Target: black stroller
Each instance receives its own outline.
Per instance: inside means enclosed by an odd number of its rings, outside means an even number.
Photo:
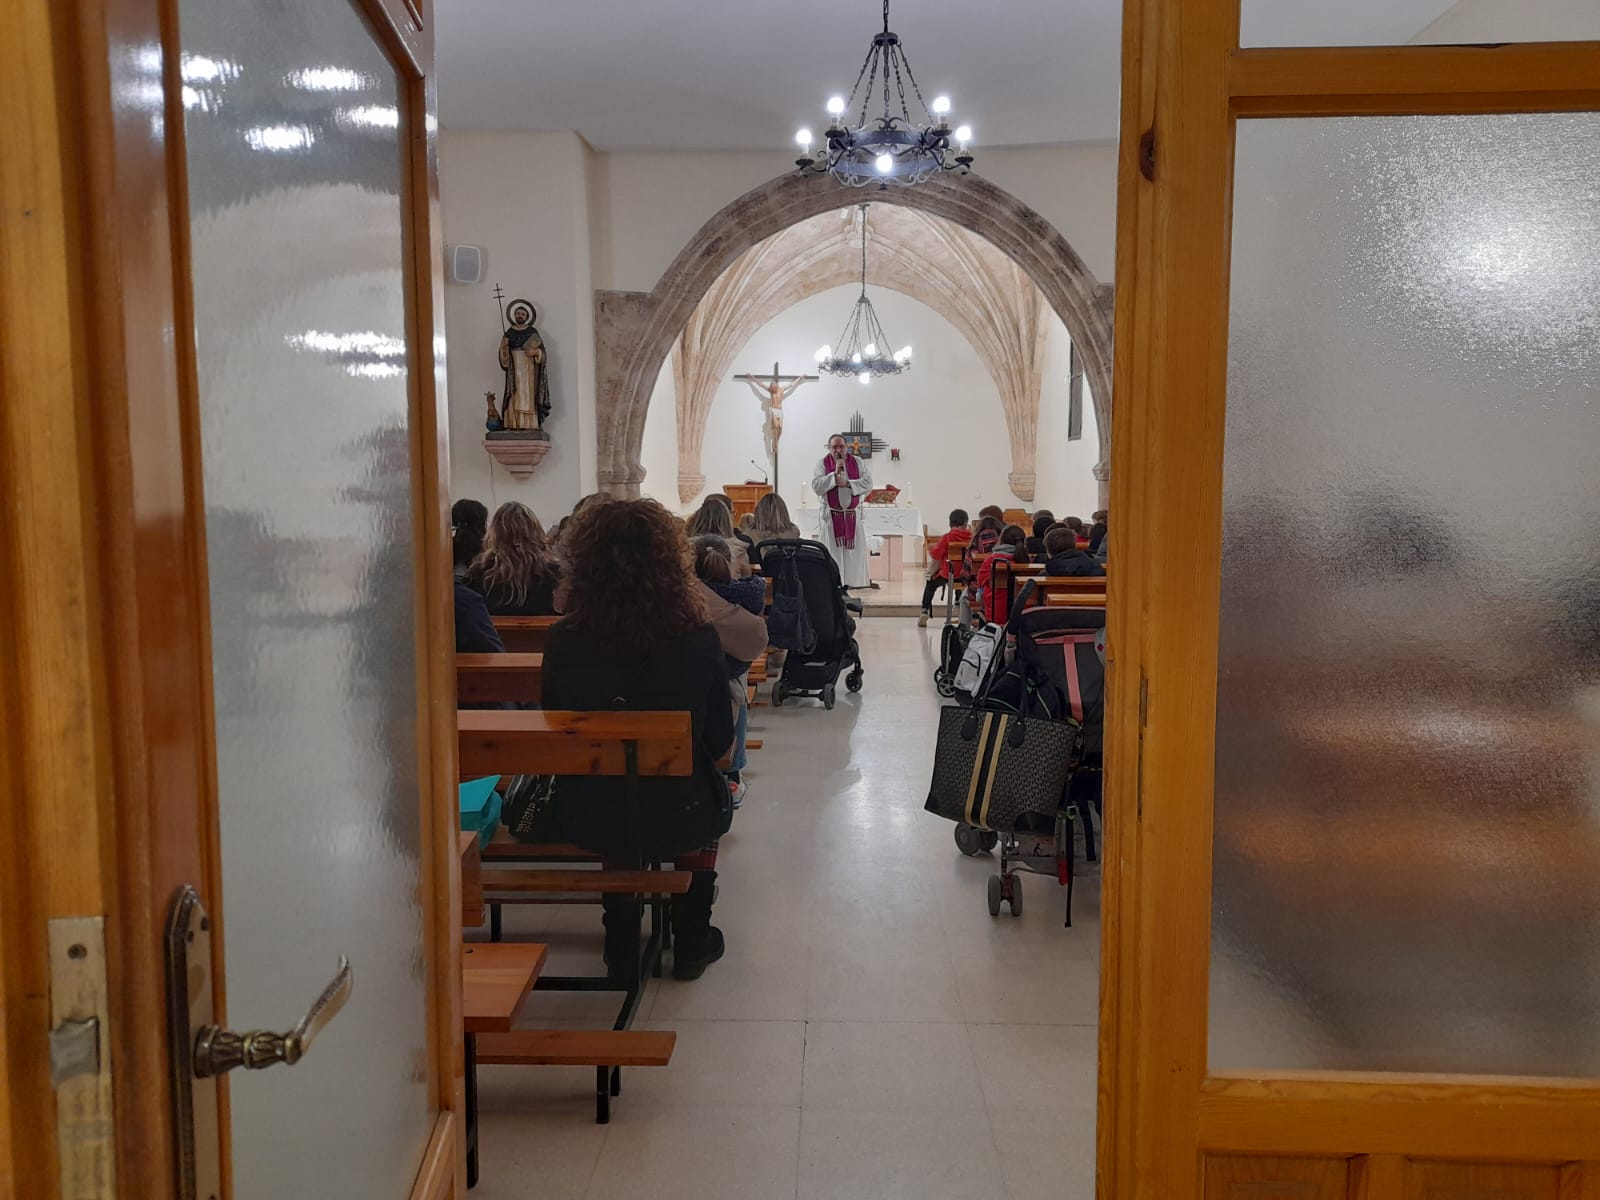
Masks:
[[[826,710],[834,708],[836,680],[843,668],[851,667],[844,684],[851,693],[862,690],[863,671],[852,613],[861,613],[861,602],[846,595],[835,561],[822,543],[806,540],[775,539],[761,542],[756,548],[763,574],[773,581],[774,608],[780,603],[783,593],[798,584],[811,638],[809,648],[781,647],[787,650],[782,671],[772,688],[771,699],[775,708],[792,696],[820,697]]]

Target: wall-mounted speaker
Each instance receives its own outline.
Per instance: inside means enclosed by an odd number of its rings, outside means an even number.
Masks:
[[[453,282],[460,284],[476,284],[481,281],[483,268],[483,252],[481,247],[463,244],[454,246],[449,254],[450,276]]]

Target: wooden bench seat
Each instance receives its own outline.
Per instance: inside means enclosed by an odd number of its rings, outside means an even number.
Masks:
[[[564,843],[523,843],[515,840],[502,828],[486,848],[481,849],[481,859],[488,863],[514,862],[599,862],[599,856],[575,845]]]
[[[462,653],[455,655],[458,704],[539,703],[542,695],[543,653],[508,653]]]
[[[477,1039],[478,1062],[505,1065],[605,1066],[669,1066],[676,1042],[676,1033],[671,1031],[597,1030],[515,1030],[508,1033],[484,1034]]]
[[[546,634],[560,618],[559,616],[496,616],[491,619],[507,652],[542,653]]]
[[[690,871],[645,870],[635,871],[580,869],[527,869],[498,867],[484,872],[483,885],[486,897],[491,901],[503,895],[529,895],[571,893],[661,895],[682,895],[688,891],[692,878]]]

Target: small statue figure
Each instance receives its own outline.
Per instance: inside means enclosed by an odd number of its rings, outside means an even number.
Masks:
[[[486,431],[492,433],[504,430],[504,425],[500,418],[498,400],[494,392],[488,390],[485,394],[487,411],[486,422]]]
[[[505,430],[518,431],[542,430],[542,423],[551,413],[546,356],[542,339],[533,325],[537,313],[530,301],[515,298],[507,308],[508,326],[499,347],[499,361],[504,373],[504,385],[499,418]]]

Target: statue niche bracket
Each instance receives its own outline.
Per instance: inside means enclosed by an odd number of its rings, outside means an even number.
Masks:
[[[501,310],[503,333],[497,354],[503,378],[501,395],[486,391],[486,435],[482,444],[487,453],[519,480],[528,478],[551,449],[551,438],[542,425],[552,411],[545,346],[534,324],[537,314],[532,302],[518,298]],[[493,293],[499,304],[505,295],[497,283]]]

